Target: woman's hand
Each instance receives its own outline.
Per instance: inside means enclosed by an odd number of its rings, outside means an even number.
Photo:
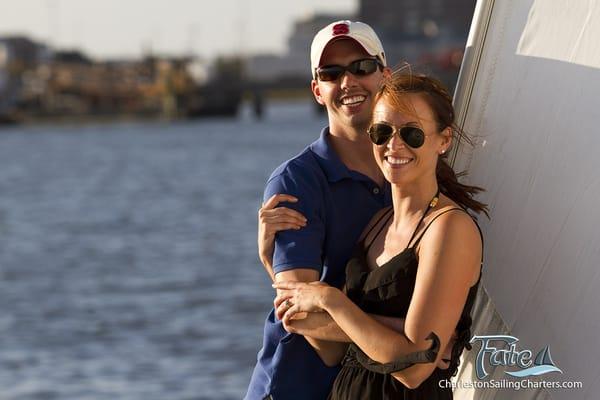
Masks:
[[[343,295],[340,291],[322,282],[318,281],[308,283],[289,281],[287,282],[279,282],[272,285],[278,290],[278,294],[274,301],[274,305],[276,310],[276,316],[286,324],[296,315],[300,313],[311,312],[321,312],[325,311],[326,304],[330,301],[332,296],[334,296],[338,293]]]
[[[281,202],[290,202],[294,203],[298,201],[296,197],[285,194],[276,194],[267,200],[258,211],[258,248],[260,260],[267,269],[273,278],[273,274],[271,270],[274,245],[274,240],[275,234],[279,231],[291,229],[300,229],[306,225],[306,218],[300,213],[294,210],[284,207],[276,207]]]

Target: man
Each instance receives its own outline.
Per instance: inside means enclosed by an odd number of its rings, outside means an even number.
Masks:
[[[362,231],[374,214],[383,207],[391,204],[390,190],[372,155],[372,145],[366,133],[370,121],[375,95],[384,77],[390,73],[381,42],[373,30],[362,22],[338,21],[327,26],[317,33],[311,46],[312,92],[317,102],[326,107],[329,126],[323,130],[320,137],[300,154],[278,167],[269,178],[264,196],[272,207],[276,202],[290,200],[290,194],[299,200],[285,205],[307,217],[306,227],[279,232],[275,241],[272,265],[272,277],[278,281],[316,281],[320,279],[339,288],[345,281],[344,271],[345,266]],[[259,354],[246,397],[247,400],[279,399],[325,399],[339,370],[338,366],[328,367],[318,354],[319,339],[286,332],[272,309],[265,323],[263,347]],[[345,334],[330,323],[314,336],[344,341]],[[269,257],[261,257],[270,272]]]

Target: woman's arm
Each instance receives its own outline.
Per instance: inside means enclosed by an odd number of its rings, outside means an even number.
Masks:
[[[441,342],[441,348],[445,347],[451,339],[461,315],[470,289],[478,280],[480,272],[482,245],[480,234],[473,220],[464,212],[451,212],[440,217],[427,231],[423,237],[418,253],[419,263],[414,291],[406,318],[405,333],[410,340],[414,340],[432,331],[437,333]],[[417,387],[430,376],[435,368],[435,364],[417,364],[405,370],[391,374],[408,387]],[[438,363],[443,354],[438,354]]]
[[[342,331],[330,315],[324,312],[315,312],[311,313],[303,313],[304,315],[299,318],[297,313],[294,318],[282,321],[287,332],[303,335],[309,343],[315,350],[325,364],[331,366],[339,364],[345,354],[347,348],[347,344],[351,342],[350,338]],[[312,277],[314,281],[308,284],[315,286],[328,287],[330,286],[315,280],[314,270],[293,270],[280,273],[276,276],[277,281],[292,281],[305,282]],[[373,318],[388,326],[392,329],[402,332],[404,324],[404,320],[400,318],[395,318],[373,315]],[[276,315],[280,320],[283,314],[279,312],[281,303],[279,294],[274,301],[277,312]],[[304,272],[300,276],[299,272]]]
[[[339,327],[329,314],[324,312],[307,313],[307,317],[302,319],[292,319],[288,323],[284,323],[285,330],[291,333],[296,333],[315,340],[345,343],[352,343],[351,339]],[[403,333],[405,320],[401,318],[390,317],[373,314],[368,314],[377,321],[391,329],[399,333]],[[442,357],[438,362],[436,367],[444,370],[449,368],[452,350],[455,340],[455,335],[453,339],[449,342],[444,350]],[[328,357],[332,364],[338,364],[342,359],[345,353],[346,346],[341,346],[342,352],[338,353],[334,350],[327,356],[323,354],[321,358]],[[327,351],[322,347],[323,352]]]
[[[448,344],[466,301],[469,289],[477,280],[479,272],[481,245],[479,234],[473,222],[466,214],[450,213],[442,217],[427,232],[423,238],[419,255],[419,264],[415,288],[407,315],[404,334],[400,334],[380,323],[364,312],[338,290],[334,288],[312,285],[299,285],[291,283],[275,285],[286,294],[279,299],[283,302],[289,298],[291,302],[283,317],[284,322],[288,321],[295,313],[303,311],[326,311],[351,340],[371,359],[380,363],[389,363],[411,353],[428,349],[431,344],[426,338],[431,332],[435,332],[440,340],[442,350]],[[416,366],[391,374],[408,387],[416,387],[432,373],[437,363],[429,363]],[[439,362],[442,356],[441,351],[435,362]]]
[[[337,324],[329,314],[325,312],[317,312],[315,313],[307,313],[307,317],[302,319],[293,319],[283,325],[286,331],[312,337],[317,339],[347,343],[353,342],[348,336]],[[404,332],[404,318],[399,318],[389,317],[373,314],[368,314],[373,318],[382,324],[397,332]]]

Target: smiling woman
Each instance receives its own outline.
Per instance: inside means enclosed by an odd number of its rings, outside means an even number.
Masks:
[[[408,144],[402,150],[410,155],[396,164],[405,164],[418,158],[414,156],[425,148],[435,146],[437,155],[427,161],[434,166],[427,170],[434,173],[441,192],[455,201],[462,207],[478,213],[483,212],[488,216],[486,206],[472,198],[483,189],[463,184],[457,179],[463,174],[456,174],[447,161],[448,152],[453,143],[462,141],[472,146],[471,138],[455,124],[455,113],[452,103],[452,97],[440,82],[428,76],[401,72],[393,73],[391,79],[386,80],[376,98],[376,106],[373,115],[373,123],[369,129],[371,140],[377,145],[383,145],[390,140],[397,130],[403,143]],[[383,149],[374,145],[374,151],[377,159],[377,153]],[[381,126],[382,123],[390,127]],[[431,137],[429,141],[424,139]]]

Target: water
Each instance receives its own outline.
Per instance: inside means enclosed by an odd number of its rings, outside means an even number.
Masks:
[[[271,104],[263,121],[254,121],[247,110],[237,121],[216,119],[181,123],[120,123],[79,126],[47,126],[0,128],[0,399],[129,399],[239,399],[244,395],[261,341],[263,322],[272,301],[273,291],[256,255],[256,215],[265,181],[272,169],[316,138],[325,120],[314,115],[310,102]]]

